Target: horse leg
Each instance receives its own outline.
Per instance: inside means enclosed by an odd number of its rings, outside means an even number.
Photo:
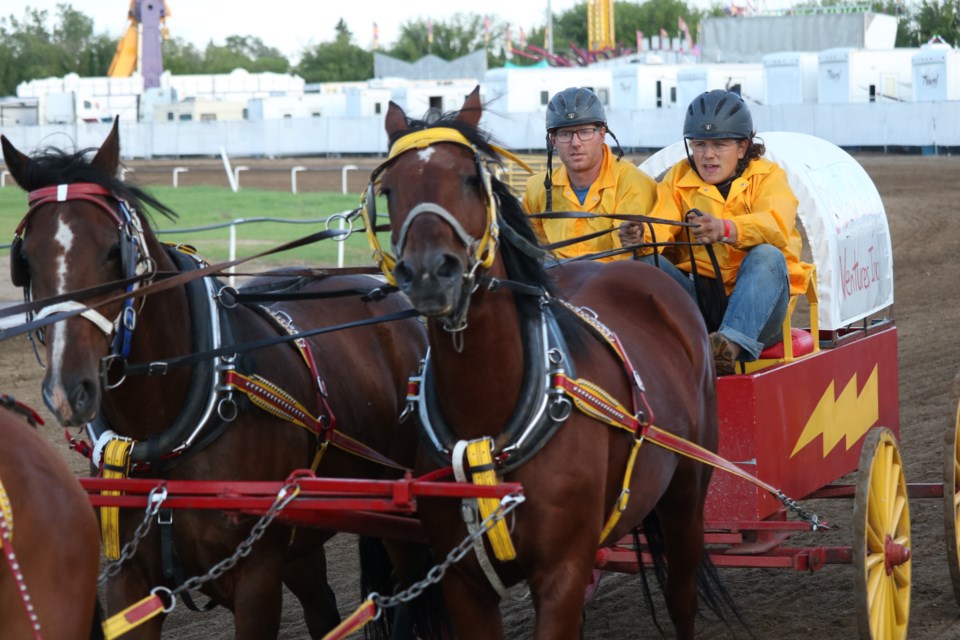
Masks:
[[[297,529],[295,546],[310,545],[308,551],[286,559],[283,567],[282,580],[301,604],[307,628],[311,638],[321,638],[336,626],[340,621],[335,595],[327,580],[327,563],[322,541],[317,533],[306,529]]]
[[[459,566],[455,565],[447,574],[442,582],[442,591],[458,640],[503,640],[504,636],[503,625],[499,605],[499,598],[494,590],[487,584],[478,566],[473,575],[478,576],[482,583],[463,574]]]
[[[283,562],[280,550],[275,547],[270,549],[261,546],[258,552],[252,554],[240,565],[235,568],[234,591],[235,640],[267,640],[277,638],[280,628],[282,608],[282,584]],[[262,543],[270,544],[266,539]]]
[[[584,593],[592,577],[594,555],[589,547],[586,553],[580,553],[584,548],[571,545],[566,551],[557,555],[549,563],[541,562],[539,569],[528,576],[528,582],[536,614],[534,636],[537,640],[558,639],[580,639],[583,622]],[[579,550],[575,553],[570,553],[569,549]]]

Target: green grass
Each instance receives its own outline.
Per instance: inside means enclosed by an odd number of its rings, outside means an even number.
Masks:
[[[357,196],[315,192],[296,194],[245,188],[235,193],[228,188],[201,186],[175,188],[157,186],[147,189],[156,198],[179,214],[179,219],[171,220],[160,214],[148,210],[154,229],[162,231],[173,231],[226,223],[232,220],[267,217],[294,220],[319,220],[339,212],[352,210],[359,205]],[[236,226],[237,257],[242,258],[323,229],[323,223],[309,224],[290,224],[275,222],[258,222]],[[178,233],[160,233],[161,241],[191,244],[210,262],[220,262],[229,258],[229,227],[219,229]],[[269,264],[329,266],[337,264],[338,243],[330,239],[313,245],[269,257],[264,261]],[[9,244],[17,225],[27,210],[26,194],[7,179],[7,187],[0,189],[0,244]],[[344,252],[345,266],[372,265],[371,255],[361,223],[357,220],[354,233],[346,240]],[[385,203],[378,202],[378,208],[385,211]]]

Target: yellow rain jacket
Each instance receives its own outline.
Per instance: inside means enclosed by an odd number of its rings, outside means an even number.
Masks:
[[[764,158],[751,160],[742,174],[732,182],[726,201],[715,186],[704,182],[685,159],[674,165],[657,186],[657,203],[652,216],[683,221],[687,211],[695,208],[714,217],[731,221],[737,232],[735,244],[714,243],[714,248],[727,294],[734,288],[739,267],[751,247],[761,244],[770,244],[780,249],[784,254],[790,278],[790,295],[804,294],[813,266],[800,260],[802,241],[796,223],[798,202],[789,185],[784,171],[776,164]],[[691,271],[689,247],[677,246],[663,252],[676,266],[686,271]],[[704,246],[695,246],[694,251],[698,273],[715,277],[712,264]],[[665,232],[660,227],[656,230],[657,240],[687,241],[686,228],[671,227]]]
[[[552,174],[552,207],[554,211],[574,211],[598,214],[635,214],[648,215],[653,208],[656,185],[653,179],[627,160],[617,161],[608,146],[604,144],[601,170],[581,205],[570,183],[566,169],[561,165]],[[586,241],[557,249],[552,253],[558,258],[572,258],[622,247],[617,231],[622,221],[607,218],[571,219],[530,219],[531,225],[541,243],[548,244],[579,237],[603,230],[611,230],[608,234]],[[523,203],[526,213],[543,213],[546,207],[545,171],[528,178]],[[628,253],[600,259],[606,261],[628,259],[632,256]]]

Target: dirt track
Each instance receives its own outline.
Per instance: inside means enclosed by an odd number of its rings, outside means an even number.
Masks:
[[[877,185],[888,213],[894,250],[896,315],[899,337],[901,447],[908,482],[942,482],[943,435],[953,424],[957,401],[953,389],[960,322],[960,217],[956,214],[960,157],[860,156],[860,160]],[[724,570],[722,576],[757,638],[847,638],[856,637],[852,566],[830,566],[812,575],[776,570]],[[920,639],[960,638],[960,607],[953,598],[944,545],[943,508],[940,500],[911,500],[913,574],[910,637]],[[629,576],[607,575],[587,612],[586,638],[654,638],[657,634],[644,608],[638,579]],[[348,160],[243,162],[252,168],[241,175],[243,185],[288,190],[291,166],[298,164],[332,167],[300,182],[301,189],[340,190],[340,166],[350,162],[368,168],[376,164],[375,158]],[[38,408],[43,407],[38,388],[42,373],[24,339],[0,343],[0,389]],[[178,609],[168,621],[164,638],[232,638],[232,623],[226,613],[190,614]],[[358,603],[353,538],[341,535],[330,547],[331,571],[344,616]],[[815,505],[838,529],[814,541],[827,546],[852,544],[851,502],[837,501]],[[526,600],[503,605],[511,639],[530,635],[532,615]],[[131,163],[141,184],[168,184],[175,161],[163,165]],[[181,184],[195,184],[206,175],[214,183],[227,183],[218,161],[204,161],[194,166],[206,166],[181,175]],[[710,616],[701,617],[698,638],[748,637],[748,632],[727,630]],[[306,638],[297,607],[290,601],[285,611],[282,638]],[[51,441],[67,455],[53,418],[43,408]],[[362,187],[364,171],[356,171],[348,186],[355,193]],[[0,289],[5,299],[19,299],[6,282]],[[86,468],[74,453],[67,458],[79,473]]]

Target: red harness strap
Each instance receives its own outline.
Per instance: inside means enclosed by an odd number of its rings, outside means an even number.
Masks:
[[[322,440],[354,455],[391,468],[406,471],[406,467],[397,463],[368,446],[338,431],[334,414],[327,400],[327,391],[308,342],[303,337],[292,341],[304,361],[315,384],[316,398],[320,413],[319,417],[314,416],[288,393],[269,381],[257,375],[245,376],[234,371],[228,371],[225,376],[225,383],[243,392],[256,405],[267,412],[303,427],[318,435]],[[298,332],[288,317],[261,305],[261,309],[281,328],[291,336]]]

